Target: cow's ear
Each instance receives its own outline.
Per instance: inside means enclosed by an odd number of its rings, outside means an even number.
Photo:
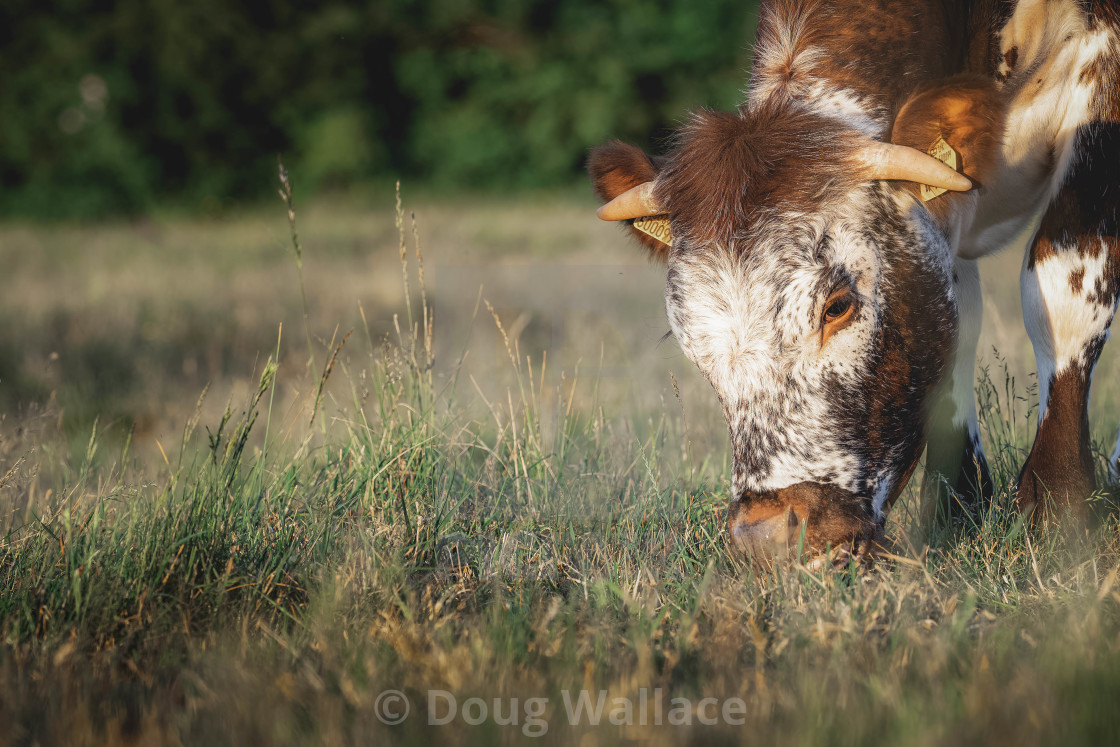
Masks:
[[[641,184],[655,181],[660,167],[645,152],[634,146],[615,140],[593,148],[589,153],[588,170],[596,194],[604,205],[628,190]],[[650,235],[634,228],[633,220],[619,221],[626,225],[628,232],[648,250],[652,258],[664,263],[668,259],[669,246]]]
[[[926,152],[941,138],[960,155],[960,169],[980,189],[993,177],[998,162],[1004,125],[1005,104],[993,81],[977,76],[959,76],[915,93],[902,108],[894,121],[890,139],[894,144],[908,146]],[[959,198],[952,192],[934,198],[926,204],[932,211],[941,212]],[[917,190],[918,185],[907,187]]]

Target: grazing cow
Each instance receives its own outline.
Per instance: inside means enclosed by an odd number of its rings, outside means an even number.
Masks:
[[[1084,518],[1094,483],[1087,415],[1089,384],[1120,295],[1120,0],[763,0],[748,97],[734,112],[698,110],[677,133],[672,151],[660,158],[615,140],[591,151],[589,169],[605,220],[620,221],[667,267],[666,308],[673,336],[715,390],[729,425],[734,463],[728,525],[735,544],[751,553],[784,552],[803,535],[826,562],[871,550],[927,442],[927,469],[977,505],[992,493],[978,432],[972,377],[982,309],[977,260],[1002,248],[1037,222],[1021,271],[1023,315],[1037,358],[1040,402],[1037,438],[1019,477],[1017,505],[1026,512],[1056,505]],[[930,520],[943,515],[950,502],[934,477],[922,487],[922,512]]]

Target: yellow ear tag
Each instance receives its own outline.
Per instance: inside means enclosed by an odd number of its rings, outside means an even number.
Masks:
[[[944,163],[954,170],[960,172],[961,168],[960,161],[960,155],[939,135],[928,151],[930,155]],[[928,201],[948,191],[943,188],[929,186],[922,184],[919,189],[923,201]]]
[[[634,228],[671,247],[672,245],[672,239],[670,227],[670,218],[666,215],[659,215],[657,216],[646,216],[635,219],[632,224]]]

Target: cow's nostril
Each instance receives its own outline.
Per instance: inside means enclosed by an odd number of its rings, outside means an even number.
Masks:
[[[732,534],[735,542],[740,549],[753,555],[765,556],[784,555],[796,544],[799,536],[800,521],[791,506],[784,512],[767,519],[750,523],[743,521],[737,522],[732,528]]]

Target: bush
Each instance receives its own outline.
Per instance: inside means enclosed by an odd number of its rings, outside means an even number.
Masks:
[[[112,3],[78,0],[37,3],[15,0],[0,7],[0,111],[0,216],[59,218],[142,212],[167,200],[194,207],[261,196],[281,151],[309,190],[408,175],[450,188],[552,186],[577,178],[587,147],[612,136],[655,145],[691,106],[733,106],[745,84],[756,5],[728,0],[607,0],[511,0],[480,2],[457,0],[232,4],[213,0]]]

